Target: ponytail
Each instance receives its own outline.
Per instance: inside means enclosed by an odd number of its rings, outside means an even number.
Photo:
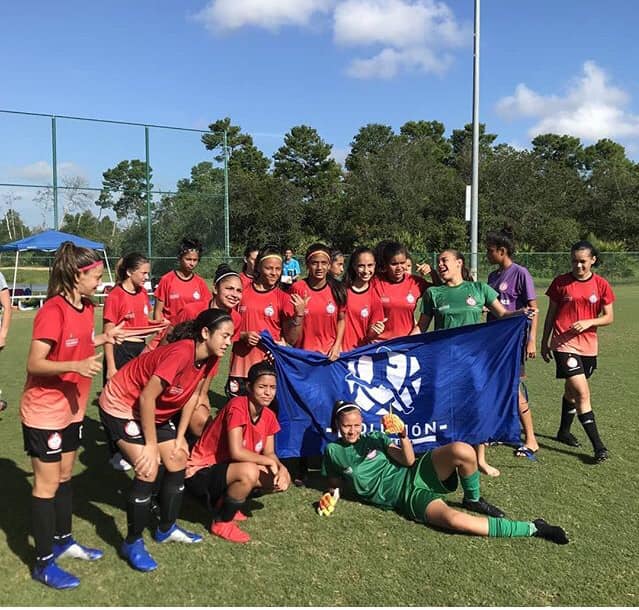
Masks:
[[[84,271],[88,271],[92,267],[98,265],[102,260],[98,253],[94,249],[76,246],[70,241],[66,241],[61,244],[56,252],[49,279],[47,294],[47,299],[61,294],[71,296],[76,288],[78,274]]]
[[[127,272],[137,270],[140,266],[149,262],[148,258],[140,253],[136,252],[132,252],[120,258],[116,264],[115,271],[117,284],[121,285],[128,277]]]

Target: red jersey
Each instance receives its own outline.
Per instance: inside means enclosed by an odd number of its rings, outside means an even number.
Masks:
[[[39,376],[28,374],[20,404],[20,415],[25,426],[47,430],[62,429],[72,423],[81,422],[85,415],[92,379],[72,372],[68,372],[60,375],[50,376]],[[82,361],[94,355],[94,305],[89,299],[82,299],[82,305],[79,309],[70,304],[63,296],[59,295],[47,300],[36,314],[33,325],[32,340],[50,341],[53,345],[46,359],[53,361]]]
[[[252,282],[243,292],[241,301],[238,309],[241,316],[239,332],[253,331],[258,333],[267,329],[275,341],[280,341],[282,326],[286,318],[294,316],[294,309],[289,295],[285,293],[277,286],[265,292],[256,290]],[[265,352],[260,344],[254,347],[249,346],[246,342],[239,340],[233,344],[233,354],[229,376],[246,378],[252,365],[265,359]]]
[[[129,292],[121,285],[116,285],[107,296],[105,300],[103,312],[103,318],[104,322],[110,322],[117,325],[124,320],[124,328],[147,326],[149,321],[149,315],[151,307],[148,295],[144,287],[134,293]]]
[[[208,423],[202,435],[193,448],[187,462],[186,473],[187,477],[193,476],[198,470],[215,464],[232,462],[228,442],[228,431],[241,426],[243,439],[242,443],[244,448],[259,454],[263,453],[267,438],[276,434],[280,429],[276,416],[268,407],[264,408],[256,421],[253,421],[250,414],[248,396],[239,396],[231,399],[218,413],[214,420]]]
[[[178,324],[192,320],[194,320],[198,315],[212,306],[212,301],[205,303],[200,301],[200,302],[191,303],[183,307],[177,314],[173,324],[175,326]],[[234,332],[231,341],[235,341],[239,339],[241,317],[238,311],[234,309],[227,311],[231,317],[234,327]]]
[[[140,420],[139,399],[143,389],[154,374],[167,383],[166,387],[156,400],[155,420],[158,425],[169,420],[173,415],[181,410],[191,397],[199,382],[204,378],[216,374],[220,359],[212,357],[204,361],[200,366],[196,365],[194,357],[195,344],[193,340],[185,339],[161,346],[150,352],[145,352],[122,367],[106,384],[99,398],[100,408],[116,418]]]
[[[255,278],[252,276],[247,275],[243,270],[239,274],[242,285],[243,290],[245,290],[251,285]]]
[[[370,285],[363,292],[356,292],[351,287],[347,289],[348,298],[345,319],[345,330],[342,345],[342,352],[348,352],[355,348],[369,343],[367,336],[369,328],[374,324],[383,320],[384,316],[383,308],[380,299]]]
[[[585,356],[596,356],[598,352],[597,327],[592,327],[579,334],[570,328],[573,323],[579,320],[598,318],[604,306],[614,302],[615,296],[609,283],[602,277],[593,273],[588,280],[578,280],[570,272],[555,278],[545,293],[557,307],[550,344],[551,349],[562,352],[570,352]]]
[[[155,291],[155,297],[163,302],[163,308],[162,313],[165,318],[172,322],[177,313],[186,305],[193,302],[201,301],[205,303],[209,302],[211,298],[211,294],[204,279],[194,273],[191,278],[187,280],[182,279],[175,270],[167,273],[162,277]]]
[[[295,282],[291,289],[291,293],[300,294],[303,298],[310,297],[305,310],[301,333],[301,337],[296,346],[302,349],[328,354],[336,340],[337,330],[337,324],[340,314],[345,313],[346,307],[338,305],[334,297],[329,284],[320,289],[312,289],[306,280]]]
[[[422,296],[426,289],[432,285],[421,277],[405,274],[403,280],[393,283],[382,277],[375,277],[371,282],[373,290],[381,300],[385,318],[387,318],[384,332],[379,335],[379,341],[409,335],[415,326],[414,314],[418,299]]]

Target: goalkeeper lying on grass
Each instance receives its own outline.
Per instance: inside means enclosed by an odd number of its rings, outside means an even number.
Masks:
[[[542,519],[531,521],[514,521],[506,518],[501,510],[485,501],[480,494],[480,477],[474,448],[463,442],[454,442],[428,452],[416,459],[411,442],[407,437],[404,424],[396,415],[386,415],[381,419],[385,433],[375,432],[362,435],[362,417],[360,408],[354,403],[338,401],[333,410],[332,429],[340,433],[341,439],[326,446],[322,470],[332,489],[322,496],[317,510],[322,516],[333,513],[339,496],[336,492],[342,478],[350,481],[359,499],[385,509],[394,509],[407,518],[460,533],[494,537],[541,537],[562,545],[568,543],[567,535],[561,527],[550,525]],[[443,497],[457,489],[459,481],[464,493],[462,505],[465,509],[488,516],[477,516],[449,507]],[[396,434],[398,438],[397,445],[386,433]]]

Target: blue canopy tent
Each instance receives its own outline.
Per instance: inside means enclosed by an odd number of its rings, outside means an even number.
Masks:
[[[16,282],[19,257],[20,252],[30,251],[55,252],[61,244],[67,241],[71,241],[75,246],[90,248],[102,252],[110,280],[112,282],[112,276],[107,255],[104,244],[86,239],[75,235],[53,230],[48,230],[43,232],[0,246],[0,252],[15,251],[16,253],[13,282],[13,294],[15,294]]]

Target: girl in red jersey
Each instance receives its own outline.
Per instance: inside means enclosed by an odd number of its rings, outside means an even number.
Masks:
[[[102,278],[103,264],[96,252],[90,249],[77,247],[72,242],[64,242],[56,253],[50,276],[47,299],[36,315],[27,363],[27,378],[21,400],[20,408],[25,450],[31,458],[34,475],[32,498],[33,535],[36,549],[36,560],[32,575],[34,579],[59,590],[79,586],[80,579],[58,567],[56,559],[69,557],[92,561],[102,557],[102,551],[85,547],[75,542],[71,534],[72,518],[72,495],[71,480],[76,454],[80,444],[82,426],[92,379],[101,369],[101,354],[95,354],[95,346],[123,340],[123,331],[119,325],[104,334],[94,336],[94,306],[88,297],[93,295]]]
[[[255,266],[259,251],[258,247],[248,244],[244,251],[242,269],[240,273],[240,279],[241,279],[243,288],[247,287],[255,280]]]
[[[420,333],[420,329],[414,318],[414,314],[418,301],[429,286],[439,283],[439,278],[427,264],[419,266],[417,270],[424,275],[429,274],[433,280],[432,284],[418,276],[412,275],[406,272],[407,249],[398,242],[386,242],[383,248],[377,248],[382,265],[380,272],[372,281],[373,290],[381,300],[386,320],[384,330],[379,334],[378,339],[383,340]]]
[[[127,364],[110,379],[99,399],[101,421],[116,441],[120,450],[135,467],[135,475],[127,503],[128,531],[120,552],[133,568],[144,572],[153,570],[158,566],[146,549],[142,536],[149,519],[151,497],[160,461],[166,469],[159,494],[160,520],[153,538],[158,542],[170,542],[197,543],[202,537],[177,527],[176,520],[181,507],[188,446],[184,437],[194,407],[207,377],[215,374],[219,363],[231,341],[233,326],[230,315],[223,310],[207,309],[194,320],[175,327],[168,344],[141,355]],[[179,411],[181,416],[177,430],[170,418]]]
[[[330,251],[331,259],[330,272],[333,277],[337,280],[341,281],[343,279],[344,271],[345,259],[344,255],[339,249],[333,249]]]
[[[346,310],[344,338],[342,344],[342,351],[347,352],[357,347],[367,344],[383,332],[385,322],[382,305],[380,300],[371,288],[370,283],[375,275],[375,260],[373,251],[366,247],[360,247],[355,249],[351,255],[346,274],[345,284],[347,291],[347,300],[348,306]]]
[[[300,348],[325,354],[332,362],[340,356],[345,326],[346,291],[343,285],[330,274],[331,253],[327,246],[316,242],[307,249],[306,256],[307,278],[294,284],[291,291],[296,307],[296,316],[293,322],[296,328],[301,326],[301,331],[293,343]],[[304,304],[303,314],[300,315],[301,304]]]
[[[238,308],[242,318],[240,326],[239,340],[233,344],[233,354],[226,391],[229,397],[245,394],[248,371],[252,365],[265,359],[266,354],[260,343],[260,332],[267,329],[275,341],[283,342],[284,338],[289,342],[294,342],[297,338],[299,327],[290,323],[296,313],[301,320],[304,303],[297,301],[279,287],[282,270],[282,257],[278,248],[274,246],[265,246],[258,253],[255,268],[255,279],[243,290],[241,303]]]
[[[592,407],[588,380],[596,368],[598,351],[597,328],[611,324],[614,320],[613,305],[615,296],[609,283],[591,270],[599,264],[599,253],[589,241],[579,241],[571,247],[571,272],[556,277],[546,292],[549,302],[542,338],[541,355],[547,363],[554,357],[556,364],[556,377],[565,380],[560,427],[556,437],[559,442],[575,447],[581,445],[569,429],[576,413],[593,447],[595,463],[599,463],[608,459],[609,454],[599,435]]]
[[[195,319],[201,312],[208,308],[214,308],[227,311],[231,317],[234,327],[234,333],[232,337],[232,342],[239,341],[241,318],[237,308],[241,300],[243,289],[239,274],[224,263],[219,265],[216,270],[213,289],[213,297],[209,303],[197,302],[186,305],[177,315],[175,325]],[[211,407],[208,396],[208,392],[212,377],[208,377],[208,382],[203,389],[190,421],[189,430],[194,437],[199,437],[210,415]]]
[[[242,521],[247,518],[240,510],[253,489],[258,488],[268,491],[286,491],[290,484],[290,475],[275,453],[274,435],[281,429],[274,412],[269,408],[274,399],[276,390],[276,374],[272,365],[267,362],[260,362],[252,366],[248,374],[247,385],[247,395],[232,398],[207,427],[204,433],[193,449],[187,464],[186,486],[195,495],[206,500],[214,515],[210,530],[212,534],[233,542],[244,543],[250,540],[249,535],[238,527],[234,521]]]
[[[194,273],[194,269],[198,265],[202,251],[202,244],[197,240],[183,239],[180,245],[178,256],[179,268],[165,274],[161,279],[154,293],[155,298],[154,319],[159,320],[166,319],[172,322],[177,313],[187,304],[198,301],[206,303],[210,300],[211,295],[204,279]]]

